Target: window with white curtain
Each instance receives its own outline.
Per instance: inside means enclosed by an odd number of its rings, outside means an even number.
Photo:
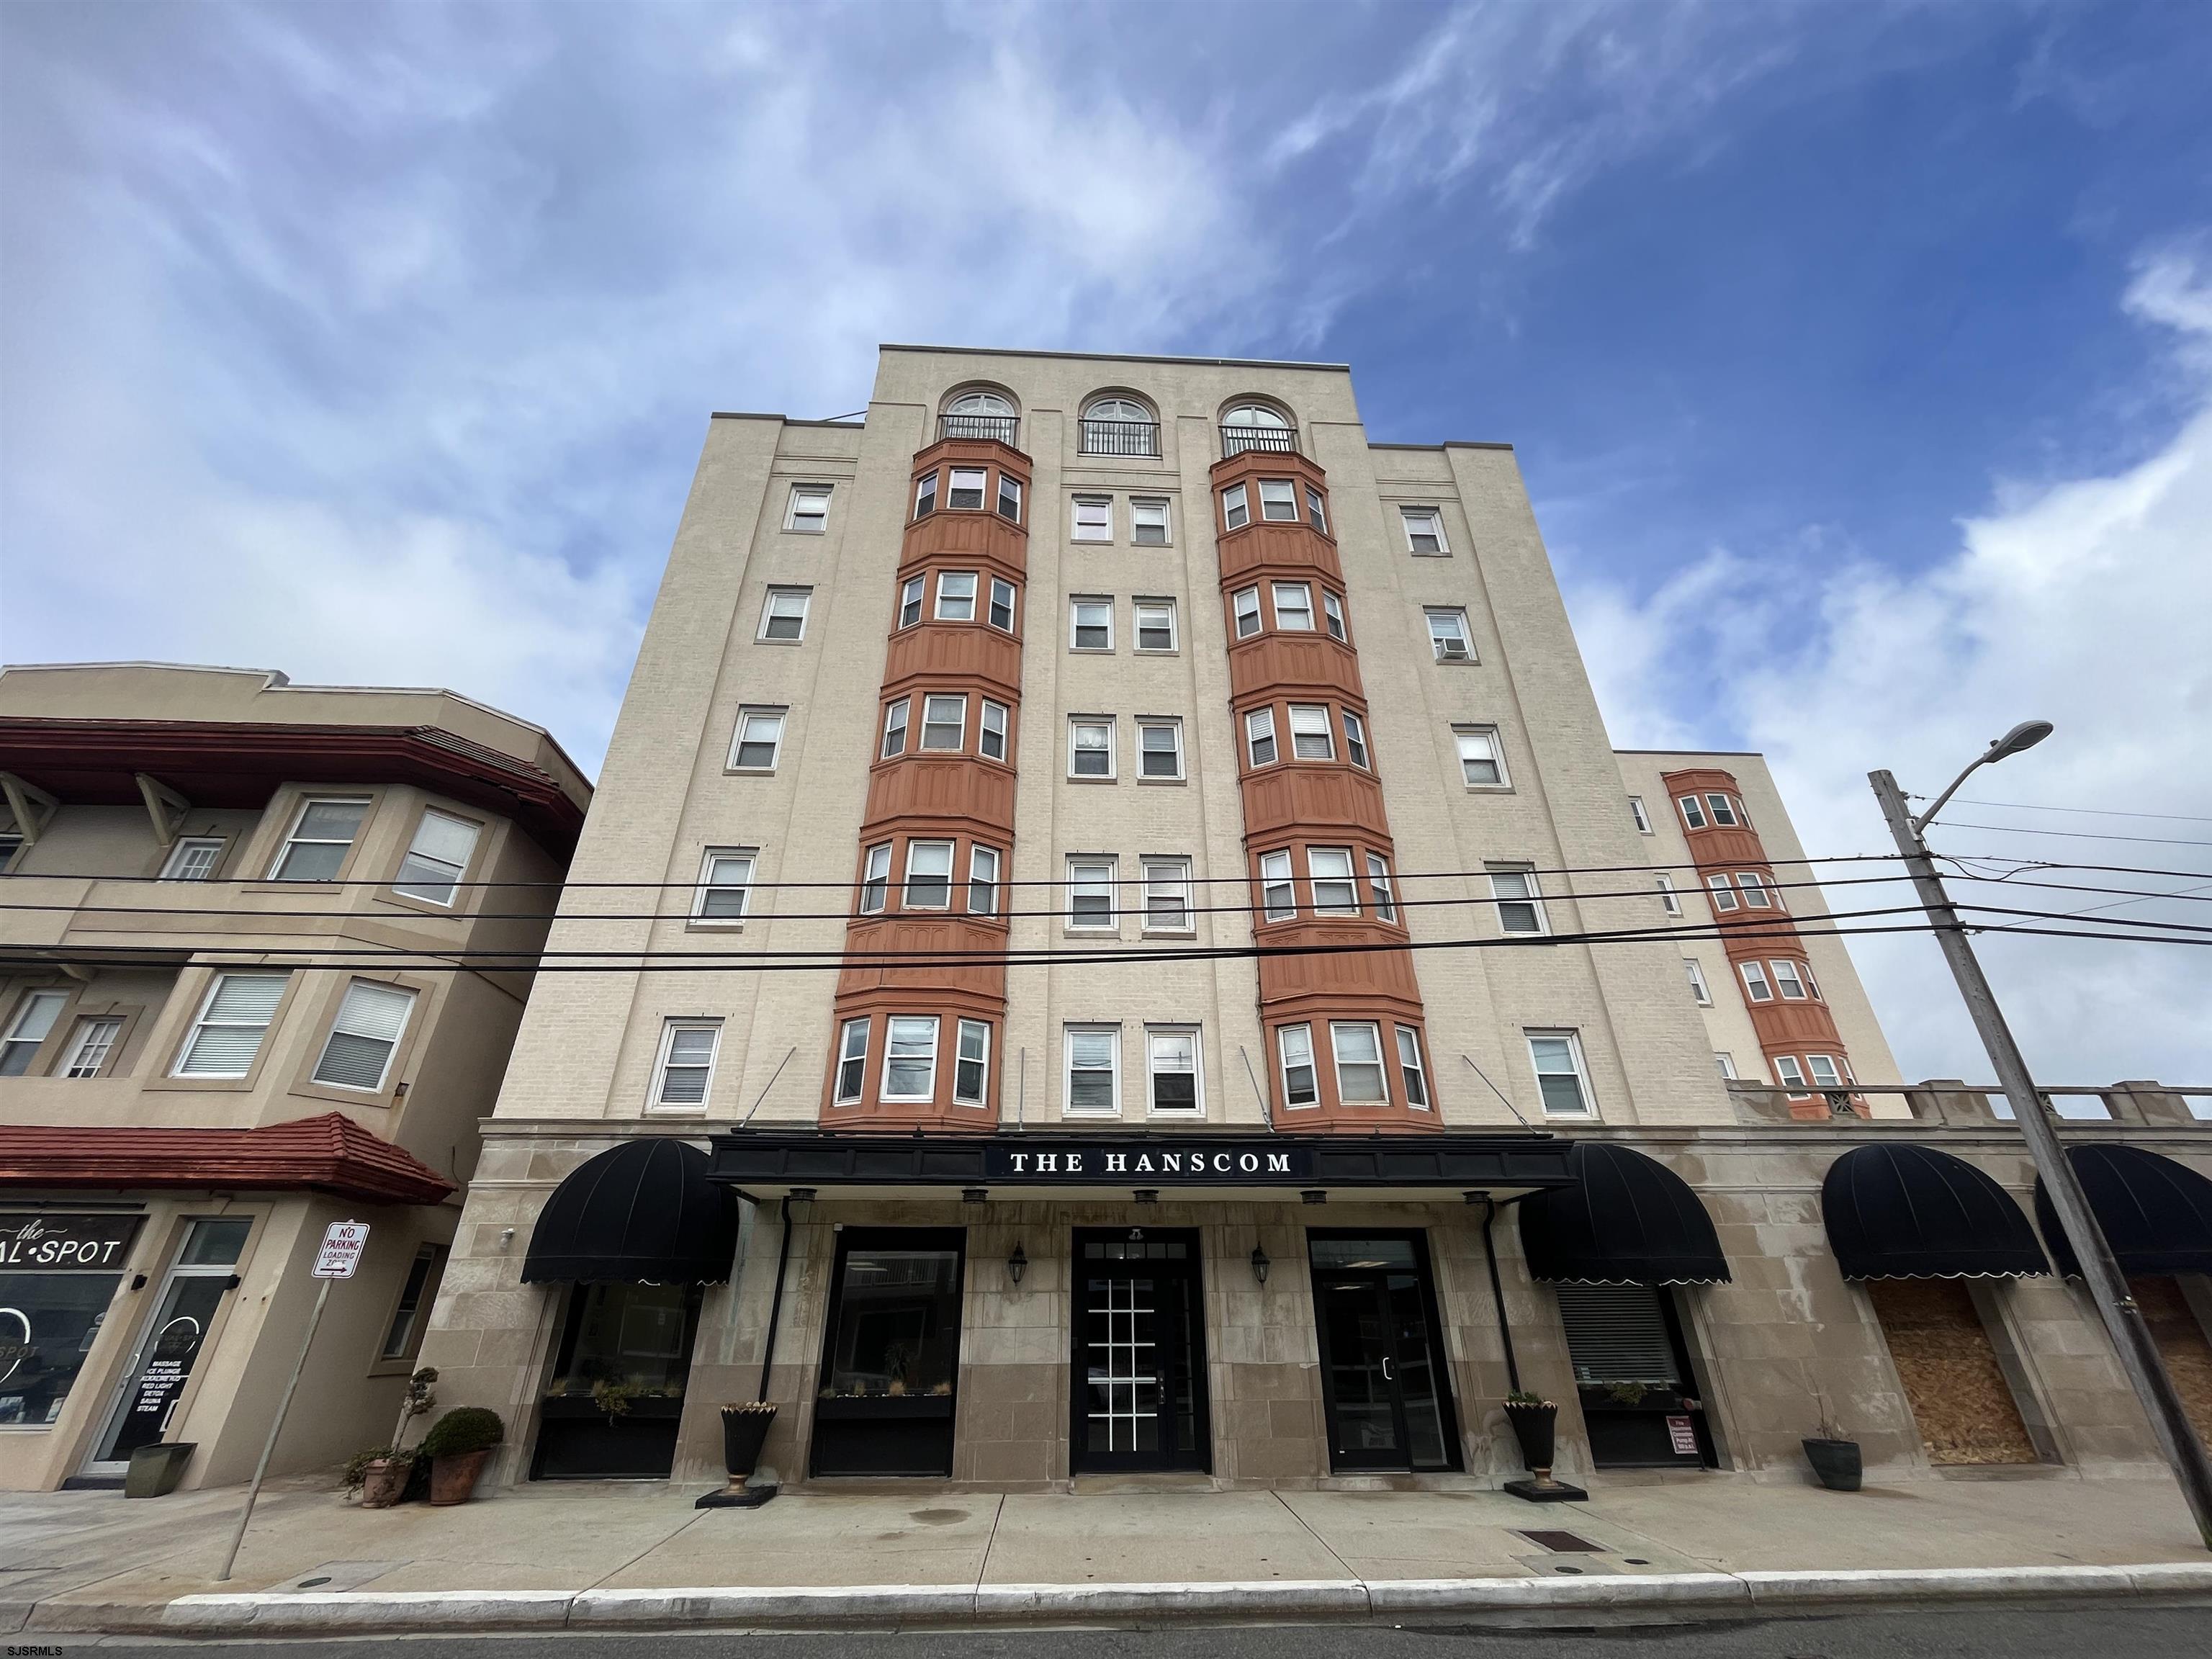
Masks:
[[[1149,1108],[1156,1113],[1195,1115],[1202,1112],[1202,1088],[1199,1062],[1199,1031],[1194,1026],[1155,1026],[1146,1028]]]
[[[394,891],[432,904],[451,906],[470,862],[482,830],[477,823],[434,810],[425,810],[393,884]]]
[[[935,616],[938,620],[968,622],[975,620],[978,574],[971,571],[943,571],[938,576]]]
[[[283,994],[289,976],[283,974],[228,973],[216,975],[189,1031],[172,1075],[181,1077],[238,1079],[248,1074]]]
[[[1110,859],[1070,857],[1067,865],[1067,927],[1081,929],[1112,930],[1118,925],[1116,895],[1116,861]]]
[[[1069,1025],[1065,1030],[1066,1060],[1065,1110],[1071,1114],[1106,1115],[1119,1112],[1121,1103],[1119,1085],[1120,1031],[1117,1025]]]
[[[1192,928],[1190,862],[1185,859],[1147,859],[1143,860],[1145,902],[1144,927],[1146,932],[1187,933]]]
[[[823,534],[832,495],[832,486],[817,484],[795,484],[792,489],[785,525],[786,530],[797,533]]]
[[[1353,854],[1350,848],[1310,847],[1308,850],[1308,863],[1316,915],[1357,915],[1359,907],[1353,872]]]
[[[1508,783],[1498,732],[1495,726],[1467,726],[1455,727],[1455,738],[1465,785],[1472,788],[1503,788]]]
[[[1334,744],[1328,705],[1291,705],[1287,708],[1293,756],[1300,759],[1332,761],[1335,758]]]
[[[730,764],[732,769],[772,773],[777,763],[787,711],[782,707],[744,707],[739,709],[734,733]]]
[[[747,912],[757,849],[711,847],[705,850],[693,911],[694,920],[712,922],[741,921]]]
[[[763,611],[759,638],[768,641],[796,642],[803,640],[812,589],[806,587],[775,587],[769,590]]]
[[[1329,1026],[1340,1100],[1344,1104],[1388,1104],[1389,1097],[1378,1026],[1370,1022],[1331,1022]]]
[[[880,1097],[886,1101],[930,1100],[934,1095],[939,1021],[936,1017],[893,1016],[889,1018],[886,1051]]]

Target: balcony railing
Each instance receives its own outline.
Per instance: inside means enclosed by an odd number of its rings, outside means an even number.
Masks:
[[[947,414],[939,416],[939,438],[994,441],[1015,447],[1019,418],[1013,416]]]
[[[1157,457],[1160,454],[1158,422],[1085,418],[1081,423],[1081,453],[1115,456]]]
[[[1248,451],[1256,451],[1291,453],[1298,453],[1297,434],[1294,428],[1224,426],[1219,428],[1224,459]]]

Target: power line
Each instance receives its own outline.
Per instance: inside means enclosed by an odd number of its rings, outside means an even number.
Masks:
[[[2097,809],[1996,801],[1954,796],[1957,804],[2090,816],[2112,816],[2141,819],[2212,823],[2212,817],[2196,815],[2136,811],[2119,809]],[[1923,801],[1932,799],[1924,795],[1911,794],[1907,799]]]
[[[2043,836],[2199,847],[2212,847],[2212,840],[2197,840],[2026,828],[1953,822],[1941,827]]]

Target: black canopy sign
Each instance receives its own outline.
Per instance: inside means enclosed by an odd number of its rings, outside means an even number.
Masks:
[[[0,1212],[0,1270],[90,1271],[118,1269],[128,1256],[131,1243],[143,1218],[142,1214],[124,1212]]]
[[[1310,1147],[1256,1145],[1248,1142],[1195,1142],[1169,1145],[1048,1142],[1030,1145],[995,1141],[985,1146],[985,1177],[996,1181],[1082,1183],[1087,1182],[1182,1184],[1297,1182],[1313,1179],[1313,1155]]]

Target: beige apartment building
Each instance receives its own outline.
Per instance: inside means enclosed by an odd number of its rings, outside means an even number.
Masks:
[[[1765,766],[1755,755],[1617,753],[1607,734],[1510,446],[1371,442],[1342,366],[885,347],[864,419],[714,418],[550,946],[574,966],[534,985],[422,1348],[452,1396],[497,1407],[511,1425],[500,1480],[720,1476],[720,1405],[774,1401],[766,1460],[787,1484],[870,1478],[1046,1491],[1100,1475],[1227,1486],[1495,1486],[1524,1473],[1500,1402],[1516,1386],[1560,1402],[1560,1473],[1577,1478],[1804,1478],[1799,1439],[1834,1421],[1890,1476],[2139,1467],[2154,1446],[2078,1291],[2049,1273],[2025,1155],[1979,1096],[1902,1082]],[[2105,1194],[2163,1182],[2173,1200],[2122,1247],[2211,1413],[2212,1132],[2179,1095],[2134,1085],[2075,1131]]]
[[[318,1287],[309,1271],[331,1222],[368,1223],[368,1246],[356,1276],[334,1285],[271,1468],[320,1468],[392,1437],[489,1112],[590,793],[586,782],[543,730],[447,691],[298,686],[270,672],[108,663],[0,669],[0,1487],[119,1485],[135,1451],[155,1444],[191,1444],[185,1485],[240,1483],[251,1475],[303,1341]],[[468,951],[507,952],[462,972],[449,959]]]

